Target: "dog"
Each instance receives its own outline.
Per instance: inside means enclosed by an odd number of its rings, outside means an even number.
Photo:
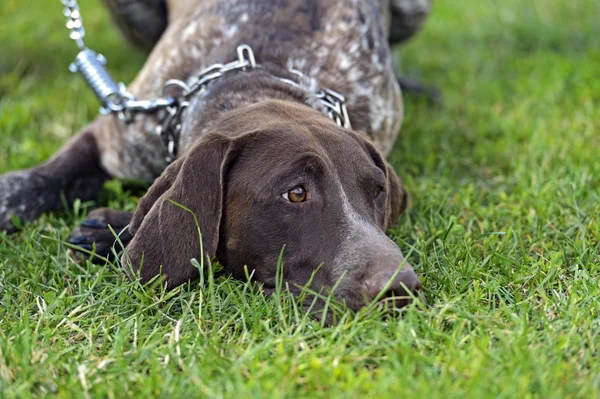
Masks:
[[[155,132],[159,121],[156,114],[137,114],[129,124],[112,115],[100,116],[69,141],[58,153],[41,166],[0,175],[0,229],[14,230],[13,217],[29,221],[67,201],[95,199],[108,178],[136,178],[154,182],[133,213],[104,209],[94,210],[72,234],[70,243],[107,256],[115,239],[108,226],[123,233],[120,238],[126,246],[121,262],[128,273],[146,283],[159,276],[169,289],[199,278],[199,270],[190,262],[192,258],[217,259],[231,276],[243,280],[249,275],[269,294],[277,283],[277,262],[282,255],[282,279],[293,291],[307,285],[315,292],[331,292],[355,311],[375,299],[393,299],[396,306],[404,306],[420,293],[421,283],[395,243],[384,233],[407,207],[407,192],[393,168],[385,160],[399,133],[403,115],[401,91],[394,72],[390,46],[403,41],[418,31],[430,10],[432,0],[175,0],[104,0],[125,36],[140,47],[152,49],[142,70],[128,88],[138,99],[159,98],[169,78],[189,82],[208,66],[234,61],[239,46],[250,50],[260,67],[226,73],[189,98],[189,106],[182,112],[177,159],[170,163],[166,160],[164,142]],[[351,128],[337,125],[328,115],[317,94],[324,86],[344,96]]]

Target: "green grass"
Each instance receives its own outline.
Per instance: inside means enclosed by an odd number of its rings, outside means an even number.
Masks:
[[[167,293],[144,289],[113,267],[74,263],[62,242],[91,206],[85,203],[41,218],[16,235],[0,234],[0,397],[54,396],[69,397],[198,397],[403,397],[598,397],[600,393],[600,222],[600,39],[600,3],[594,0],[467,0],[458,2],[438,1],[423,33],[398,52],[405,72],[442,88],[443,104],[434,106],[415,96],[406,96],[406,121],[391,160],[409,187],[412,204],[392,234],[422,277],[431,308],[424,311],[409,309],[402,318],[381,319],[378,314],[347,315],[339,325],[328,328],[296,311],[288,295],[268,299],[251,291],[246,284],[225,279],[209,280]],[[74,132],[97,115],[97,103],[83,82],[65,69],[76,51],[66,38],[58,0],[3,0],[0,17],[0,172],[31,166],[48,158]],[[130,81],[145,59],[122,43],[97,0],[82,4],[91,46],[108,56],[110,69],[119,80]],[[104,192],[100,205],[132,210],[140,194],[112,181]]]

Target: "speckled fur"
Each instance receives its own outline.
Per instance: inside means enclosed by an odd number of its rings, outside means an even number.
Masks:
[[[315,97],[315,91],[321,87],[333,89],[346,97],[351,122],[354,129],[368,136],[382,154],[389,154],[399,132],[403,116],[403,107],[400,89],[394,75],[389,44],[403,41],[419,29],[432,4],[430,0],[173,0],[166,3],[161,0],[105,0],[126,36],[143,47],[149,47],[160,37],[136,79],[128,87],[138,99],[160,98],[165,82],[172,78],[190,82],[205,66],[234,60],[236,47],[243,43],[250,45],[263,68],[249,72],[233,73],[211,84],[203,94],[195,97],[183,115],[179,155],[183,154],[210,128],[212,123],[233,109],[270,99],[290,100],[319,110],[322,106]],[[124,125],[115,116],[102,116],[82,130],[51,160],[32,169],[0,175],[0,230],[12,229],[11,214],[28,221],[61,205],[60,197],[94,199],[107,177],[137,178],[152,181],[166,169],[164,146],[155,132],[157,115],[137,115],[133,124]],[[281,82],[276,77],[296,80],[301,89]],[[302,80],[289,72],[290,67],[300,71],[308,77]]]
[[[235,48],[243,42],[253,48],[258,63],[265,65],[269,73],[262,71],[249,72],[238,78],[248,82],[246,91],[228,91],[225,79],[210,86],[206,92],[194,100],[183,116],[183,130],[180,145],[180,153],[184,152],[208,129],[213,121],[229,110],[270,98],[287,99],[304,103],[314,108],[321,107],[314,95],[316,88],[327,87],[345,95],[353,128],[366,134],[385,156],[389,153],[399,133],[403,115],[403,107],[400,90],[394,75],[388,39],[392,8],[388,0],[271,0],[257,1],[224,0],[180,1],[169,3],[170,24],[150,55],[146,64],[129,88],[138,98],[154,98],[160,95],[165,82],[169,79],[181,79],[188,82],[204,68],[215,63],[223,63],[235,60]],[[156,118],[139,115],[135,123],[124,127],[113,118],[106,118],[106,126],[99,132],[103,166],[113,176],[153,179],[165,168],[162,144],[154,133]],[[272,76],[299,79],[288,73],[290,67],[303,72],[309,79],[299,81],[303,90],[278,82]],[[406,4],[429,4],[429,0],[403,0],[403,10],[413,11]],[[415,6],[416,13],[421,14],[422,9]]]

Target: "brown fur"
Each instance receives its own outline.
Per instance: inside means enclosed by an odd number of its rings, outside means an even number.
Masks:
[[[202,248],[207,261],[217,257],[229,273],[242,279],[247,270],[268,290],[274,285],[276,260],[284,246],[284,280],[293,287],[305,285],[320,264],[311,286],[316,291],[328,290],[341,280],[335,293],[354,309],[374,297],[399,270],[385,296],[403,295],[421,288],[418,279],[395,244],[384,233],[406,207],[407,195],[395,171],[384,161],[398,134],[402,118],[402,101],[393,68],[389,42],[404,40],[418,30],[431,5],[429,0],[184,0],[165,3],[160,0],[105,0],[126,36],[142,47],[155,45],[146,64],[128,88],[138,98],[157,98],[168,78],[189,81],[208,65],[233,61],[238,44],[250,44],[262,69],[228,74],[211,84],[203,94],[193,97],[183,116],[179,159],[167,167],[162,143],[155,133],[157,115],[139,115],[127,126],[112,116],[99,117],[49,162],[33,169],[0,176],[0,228],[11,228],[11,214],[29,220],[58,206],[56,198],[65,191],[69,198],[95,196],[103,180],[110,176],[156,180],[140,203],[122,240],[128,247],[122,261],[146,282],[161,274],[171,288],[199,276],[189,259],[200,258]],[[122,227],[132,214],[100,210],[74,232],[72,241],[86,249],[92,243],[107,244],[107,224]],[[357,133],[338,127],[325,116],[315,91],[322,87],[332,88],[346,97],[350,119]],[[305,203],[291,205],[281,196],[295,184],[302,184],[313,197]],[[286,84],[273,77],[295,80],[297,87]],[[302,71],[306,79],[290,73],[290,69]]]
[[[406,196],[396,175],[367,141],[334,125],[322,115],[308,108],[285,102],[269,101],[232,113],[215,123],[215,132],[206,134],[186,155],[167,168],[140,203],[129,229],[134,236],[122,261],[132,263],[134,270],[141,266],[142,281],[148,281],[162,271],[171,287],[198,277],[198,271],[188,261],[200,255],[200,241],[194,217],[178,205],[182,205],[193,212],[200,228],[204,253],[208,262],[220,251],[219,258],[234,276],[243,278],[245,265],[257,271],[259,281],[274,283],[274,274],[266,276],[268,269],[272,272],[281,248],[287,245],[286,263],[291,270],[303,270],[303,275],[309,275],[320,262],[333,262],[339,245],[346,233],[346,227],[335,233],[330,226],[318,227],[323,221],[305,216],[307,238],[295,237],[292,242],[288,225],[276,234],[274,227],[278,220],[285,217],[286,207],[262,203],[270,210],[260,213],[258,207],[267,193],[274,204],[280,203],[279,192],[272,192],[276,184],[269,172],[288,173],[283,180],[292,181],[303,173],[288,165],[294,161],[309,159],[316,154],[322,174],[313,185],[322,184],[325,179],[356,180],[355,176],[343,179],[344,170],[351,158],[358,164],[349,169],[354,172],[378,167],[385,179],[386,201],[375,210],[378,215],[370,222],[379,232],[381,239],[389,241],[384,233],[386,227],[393,224],[405,205]],[[344,216],[338,213],[343,206],[339,191],[333,187],[328,195],[329,204],[320,204],[339,227],[344,225]],[[271,249],[253,242],[256,238],[249,235],[256,223],[269,225],[266,235],[273,241]],[[353,197],[363,197],[363,187],[358,187],[348,192]],[[288,281],[300,285],[308,280],[292,278],[292,272]],[[333,281],[322,281],[321,286],[332,285]],[[348,152],[341,157],[334,150]],[[295,260],[294,255],[301,255],[303,261]],[[315,263],[305,264],[306,257]],[[373,219],[367,212],[365,220]],[[324,237],[317,237],[320,229]],[[261,181],[256,181],[256,176],[262,176]]]

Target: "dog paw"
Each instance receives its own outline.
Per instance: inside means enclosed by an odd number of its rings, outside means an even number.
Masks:
[[[33,169],[11,172],[0,176],[0,230],[6,230],[13,233],[17,228],[13,222],[15,218],[21,221],[27,221],[32,220],[48,210],[53,208],[57,200],[57,194],[50,188],[56,186],[56,183],[50,178],[37,173]]]
[[[436,87],[436,86],[425,84],[419,81],[413,80],[397,74],[396,77],[401,88],[404,93],[412,93],[417,95],[421,95],[425,96],[430,103],[434,104],[438,104],[442,103],[442,94],[439,88]]]
[[[80,259],[89,257],[94,262],[102,263],[107,259],[111,261],[115,260],[115,254],[117,254],[128,244],[132,237],[128,229],[128,225],[134,213],[104,208],[100,208],[89,213],[87,219],[72,231],[68,242],[76,247],[73,249],[75,256]]]

